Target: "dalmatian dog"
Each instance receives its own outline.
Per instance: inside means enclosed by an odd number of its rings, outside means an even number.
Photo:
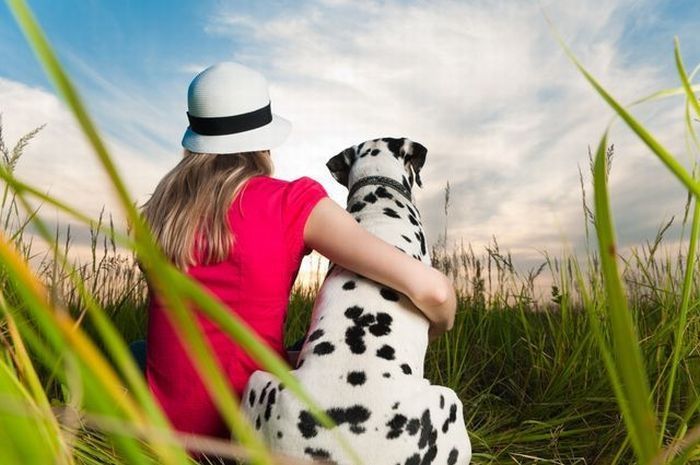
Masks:
[[[453,390],[431,383],[423,377],[428,338],[429,321],[405,295],[337,265],[331,264],[314,303],[310,326],[292,373],[333,420],[365,465],[467,465],[471,459],[471,445],[463,418],[463,405]],[[419,215],[411,192],[414,182],[422,187],[419,174],[427,153],[425,146],[404,138],[380,138],[355,145],[332,157],[326,164],[336,180],[349,188],[347,209],[367,230],[424,263],[431,264]],[[272,374],[258,369],[251,376],[241,398],[241,408],[272,450],[295,457],[326,460],[339,465],[348,465],[354,462],[327,428],[318,423],[305,406]]]

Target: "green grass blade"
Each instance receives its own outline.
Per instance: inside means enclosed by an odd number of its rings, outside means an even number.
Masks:
[[[0,359],[0,460],[3,464],[14,465],[60,463],[69,463],[69,457],[61,457],[55,430],[51,425],[52,421],[44,419],[41,408],[36,405],[27,391],[23,388],[7,365]]]
[[[85,288],[84,284],[72,265],[68,263],[66,254],[60,251],[43,221],[38,216],[33,218],[34,225],[39,234],[46,242],[49,248],[54,251],[53,263],[60,262],[62,269],[67,269],[69,278],[77,290],[109,352],[117,366],[126,377],[128,388],[134,393],[150,422],[159,427],[165,428],[170,427],[167,419],[151,395],[140,370],[137,366],[123,339],[117,332],[113,325],[89,292]],[[170,450],[166,453],[170,458],[165,457],[164,460],[180,463],[186,463],[187,457],[184,450],[180,449]],[[22,192],[16,192],[17,196],[25,211],[29,211],[30,207]],[[156,448],[160,452],[164,452],[160,448]]]
[[[27,308],[35,316],[35,320],[43,329],[45,333],[53,335],[51,340],[59,355],[67,345],[78,356],[86,368],[94,373],[95,384],[85,384],[88,388],[97,390],[97,399],[110,399],[108,405],[112,410],[122,413],[138,425],[143,425],[145,421],[142,411],[129,396],[125,396],[121,389],[121,382],[112,368],[97,349],[70,317],[65,308],[54,308],[50,306],[47,292],[33,275],[28,266],[14,249],[4,240],[4,235],[0,230],[0,260]],[[168,463],[173,463],[167,450],[162,453]]]
[[[675,61],[685,94],[688,101],[695,111],[696,115],[700,118],[700,104],[697,97],[694,95],[693,90],[684,67],[681,55],[679,42],[677,36],[674,39],[674,53]]]
[[[658,444],[662,445],[671,402],[673,396],[677,369],[679,364],[684,340],[688,311],[693,283],[693,279],[695,267],[698,234],[700,234],[700,207],[699,198],[695,197],[685,273],[684,275],[680,309],[678,317],[677,326],[674,336],[674,345],[661,423],[661,428]],[[674,55],[677,68],[686,96],[687,106],[691,106],[695,111],[696,115],[700,116],[700,105],[693,92],[681,58],[678,38],[674,38]],[[691,121],[690,113],[686,111],[685,119],[686,127],[690,132],[694,143],[698,143]]]
[[[624,417],[633,446],[641,463],[646,463],[657,453],[655,416],[650,402],[651,395],[636,330],[627,305],[627,300],[620,279],[616,260],[617,256],[614,229],[608,199],[606,166],[607,132],[600,141],[594,164],[594,195],[596,222],[596,229],[607,298],[608,310],[614,342],[615,365],[623,387],[624,397],[629,404],[629,414]]]

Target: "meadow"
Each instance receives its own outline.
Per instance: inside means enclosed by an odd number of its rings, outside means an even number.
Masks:
[[[519,463],[585,464],[676,464],[700,461],[700,352],[700,273],[696,268],[700,186],[695,165],[691,172],[633,117],[628,107],[674,96],[685,97],[689,153],[698,155],[697,122],[700,110],[692,80],[696,72],[686,73],[677,42],[675,49],[680,84],[623,107],[598,83],[560,42],[575,66],[613,110],[614,119],[630,128],[689,191],[679,249],[672,254],[663,251],[669,224],[661,224],[656,238],[624,254],[617,250],[607,185],[614,151],[608,140],[609,125],[591,158],[592,187],[585,187],[582,176],[582,218],[592,244],[584,255],[543,256],[542,265],[522,274],[496,242],[480,253],[468,247],[449,248],[439,240],[431,251],[433,265],[453,278],[460,302],[453,329],[429,346],[424,375],[433,382],[453,388],[462,400],[476,464]],[[218,302],[166,262],[136,210],[87,111],[31,13],[21,1],[11,1],[11,9],[42,65],[83,129],[111,182],[129,221],[126,236],[102,216],[94,220],[13,175],[30,139],[41,136],[40,128],[27,134],[11,148],[1,139],[0,272],[0,464],[107,464],[190,463],[182,446],[194,439],[173,432],[149,393],[126,344],[145,335],[146,281],[133,259],[136,255],[171,308],[173,320],[194,351],[196,362],[239,443],[200,442],[201,449],[222,456],[246,457],[254,464],[273,463],[273,455],[260,442],[238,408],[184,302],[194,302],[306,403],[320,423],[331,428],[333,423],[286,370],[286,366]],[[92,261],[86,264],[67,261],[70,231],[61,245],[26,200],[34,198],[56,207],[92,228]],[[295,286],[290,301],[286,337],[288,345],[303,336],[319,283],[305,287]],[[25,237],[30,223],[50,248],[38,267],[31,269],[32,242]],[[546,276],[553,283],[546,299],[537,298],[535,284]],[[450,203],[449,184],[445,190],[445,214]]]

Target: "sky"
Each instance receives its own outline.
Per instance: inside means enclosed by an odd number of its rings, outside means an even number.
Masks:
[[[680,83],[673,59],[673,38],[677,35],[687,70],[700,63],[700,38],[695,27],[700,17],[700,2],[691,0],[491,1],[384,1],[315,0],[299,1],[42,1],[28,2],[96,122],[133,199],[143,204],[160,180],[182,157],[181,137],[187,126],[187,87],[198,72],[219,61],[236,61],[261,71],[269,81],[273,111],[293,122],[290,138],[272,152],[276,178],[289,180],[308,175],[321,183],[335,201],[345,208],[346,189],[333,179],[324,163],[348,146],[379,137],[406,137],[427,146],[428,152],[421,174],[423,188],[414,188],[429,246],[439,239],[447,225],[447,244],[470,244],[479,255],[495,238],[501,250],[510,252],[517,267],[525,271],[543,262],[543,250],[556,257],[566,248],[581,252],[586,244],[579,169],[583,174],[588,200],[592,199],[587,152],[595,149],[613,113],[563,53],[545,19],[545,13],[582,63],[619,101],[626,103]],[[37,61],[5,4],[0,7],[0,104],[4,142],[11,148],[22,135],[46,123],[18,163],[15,175],[96,218],[103,207],[124,228],[123,215],[93,152]],[[610,179],[610,195],[619,243],[623,249],[650,242],[661,225],[675,217],[667,242],[677,242],[687,192],[627,127],[617,121],[609,134],[615,152]],[[633,113],[689,168],[693,162],[685,144],[681,96],[633,107]],[[45,204],[39,214],[50,223],[71,224],[72,254],[83,254],[91,241],[88,229]],[[316,253],[304,259],[301,275],[318,265]],[[449,214],[445,217],[445,183],[450,182]]]

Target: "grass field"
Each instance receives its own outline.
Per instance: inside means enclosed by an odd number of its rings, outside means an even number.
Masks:
[[[452,277],[459,290],[459,309],[453,329],[428,348],[425,374],[433,382],[453,388],[461,397],[473,450],[473,463],[681,464],[700,461],[700,352],[700,273],[697,269],[697,240],[700,229],[700,185],[695,164],[690,171],[598,83],[560,41],[576,68],[613,110],[614,117],[635,133],[689,192],[680,250],[662,254],[667,227],[661,224],[658,236],[646,245],[622,255],[617,250],[607,185],[612,149],[608,142],[609,125],[592,157],[592,204],[582,206],[593,245],[584,256],[543,257],[543,267],[518,274],[507,252],[501,252],[496,243],[481,254],[465,249],[432,248],[433,265]],[[132,261],[135,252],[170,309],[173,320],[194,352],[196,365],[240,444],[214,443],[200,445],[205,450],[239,457],[247,455],[254,464],[272,463],[272,456],[243,419],[237,404],[183,302],[194,302],[300,398],[323,426],[333,428],[332,420],[312,400],[279,359],[216,300],[166,261],[140,218],[84,105],[24,2],[7,1],[44,69],[77,119],[113,187],[130,223],[126,236],[102,219],[92,219],[13,175],[25,145],[41,133],[31,132],[11,149],[2,142],[0,229],[0,464],[112,464],[189,463],[182,446],[186,438],[170,430],[125,345],[143,335],[145,324],[145,281]],[[76,264],[65,259],[70,243],[59,244],[26,199],[40,199],[93,228],[93,256],[89,264]],[[648,96],[637,104],[677,95],[685,97],[688,150],[693,160],[697,158],[698,87],[690,85],[696,72],[686,73],[677,42],[675,56],[681,86]],[[303,336],[317,287],[296,288],[291,297],[286,337],[288,344]],[[36,271],[29,268],[32,246],[24,235],[30,222],[52,250]],[[551,278],[551,295],[544,301],[535,299],[535,280]],[[116,243],[133,254],[118,255]]]
[[[618,404],[588,320],[591,311],[603,321],[606,296],[595,252],[584,259],[575,257],[543,258],[543,266],[520,276],[513,265],[511,258],[494,244],[479,256],[468,247],[447,252],[437,243],[431,252],[434,266],[452,277],[458,290],[459,306],[454,329],[428,347],[425,374],[430,381],[456,390],[464,404],[465,417],[474,451],[473,463],[622,463],[635,461]],[[629,254],[623,274],[630,311],[638,332],[645,369],[653,383],[654,409],[663,410],[679,312],[685,262],[682,256],[657,256],[663,242],[663,227],[655,241]],[[72,264],[126,342],[145,337],[147,286],[132,256],[118,250],[99,230],[92,231],[92,261]],[[695,284],[685,334],[670,405],[664,442],[700,421],[698,382],[700,378],[700,317],[697,292],[700,274],[697,270],[692,279]],[[36,271],[56,299],[61,300],[100,350],[105,350],[98,330],[86,316],[87,307],[61,267],[49,255]],[[285,338],[288,345],[304,336],[319,283],[307,287],[295,286],[291,296]],[[78,436],[77,463],[122,463],[105,437],[82,428]],[[17,248],[28,258],[32,253],[21,228],[21,218],[13,215],[15,204],[6,201],[1,210],[7,236],[15,235]],[[37,373],[52,405],[65,405],[68,387],[40,365]],[[553,282],[550,299],[544,300],[535,297],[535,281],[547,275]],[[3,279],[3,293],[11,302],[12,284]],[[6,358],[13,344],[4,334]],[[589,269],[585,274],[576,275],[580,268]],[[604,329],[604,338],[610,342],[610,333]],[[66,252],[70,249],[70,239],[63,245]],[[325,270],[319,270],[318,277],[321,281]]]

